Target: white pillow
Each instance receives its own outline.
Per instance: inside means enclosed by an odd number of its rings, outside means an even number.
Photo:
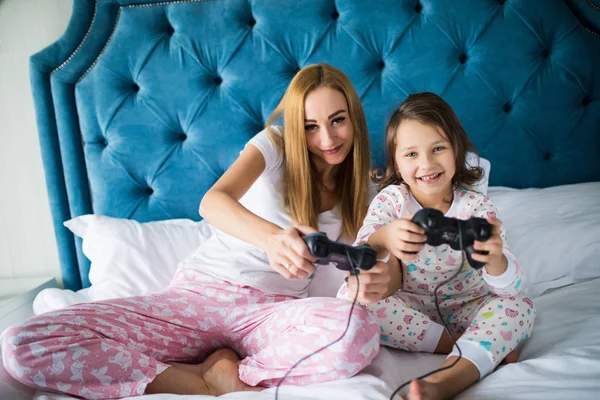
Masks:
[[[138,295],[161,290],[169,284],[175,273],[178,264],[199,246],[204,240],[210,236],[213,228],[206,222],[197,222],[187,219],[178,219],[140,223],[133,220],[113,218],[99,215],[84,215],[65,222],[64,225],[83,240],[82,251],[91,262],[89,277],[92,286],[77,292],[57,289],[46,289],[37,296],[34,302],[34,310],[36,314],[78,303]]]
[[[593,182],[538,189],[513,189],[501,187],[491,187],[488,194],[498,209],[500,218],[507,232],[507,240],[520,265],[526,271],[526,282],[523,292],[532,297],[538,296],[550,289],[600,276],[600,182]]]
[[[185,219],[179,219],[140,223],[133,220],[114,218],[96,215],[84,215],[65,222],[64,225],[83,240],[82,250],[91,262],[89,277],[92,286],[76,292],[54,288],[41,291],[34,300],[33,309],[36,315],[66,307],[74,304],[132,296],[158,291],[168,286],[176,271],[178,264],[201,245],[212,233],[213,228],[206,221],[196,222]],[[323,267],[317,269],[308,289],[308,295],[315,297],[335,297],[344,276],[344,272],[332,267]]]

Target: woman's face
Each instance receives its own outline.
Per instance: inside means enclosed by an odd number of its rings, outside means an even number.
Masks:
[[[325,169],[342,163],[352,148],[354,132],[345,96],[340,91],[325,87],[319,87],[308,93],[305,100],[305,127],[307,146],[318,169]]]

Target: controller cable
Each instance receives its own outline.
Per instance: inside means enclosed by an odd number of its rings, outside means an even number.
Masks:
[[[316,354],[328,348],[343,339],[347,332],[349,328],[352,314],[354,308],[357,300],[359,289],[359,270],[354,261],[350,255],[348,250],[346,247],[346,255],[350,265],[351,271],[351,275],[356,276],[357,282],[357,287],[356,294],[351,305],[346,326],[344,331],[340,337],[334,341],[324,346],[317,350],[312,353],[305,356],[299,360],[291,367],[288,370],[281,380],[277,383],[275,394],[275,400],[278,400],[279,389],[281,385],[289,375],[292,371],[295,368],[302,362]]]
[[[390,400],[392,400],[397,393],[414,380],[420,380],[441,371],[447,370],[455,366],[459,362],[462,357],[462,352],[456,341],[454,339],[446,323],[440,310],[438,296],[438,292],[439,288],[451,281],[458,275],[463,268],[465,261],[465,256],[462,238],[462,231],[460,225],[458,226],[459,234],[459,244],[461,252],[461,262],[460,266],[453,276],[437,285],[434,292],[436,309],[445,330],[452,340],[453,344],[457,348],[459,355],[457,359],[452,364],[445,367],[439,368],[416,378],[413,378],[405,382],[394,391],[390,397]]]

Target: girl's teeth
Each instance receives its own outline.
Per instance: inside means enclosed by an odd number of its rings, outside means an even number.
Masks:
[[[438,174],[430,175],[431,176],[422,177],[419,179],[426,181],[427,181],[437,178],[439,176],[439,172]]]

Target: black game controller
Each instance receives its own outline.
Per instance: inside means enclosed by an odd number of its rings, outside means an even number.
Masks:
[[[462,220],[445,217],[441,211],[429,208],[424,208],[419,211],[413,216],[412,221],[423,228],[427,237],[426,243],[432,246],[438,246],[442,244],[449,244],[452,249],[457,250],[461,250],[461,236],[462,238],[462,248],[465,252],[469,263],[475,270],[484,267],[485,263],[480,262],[472,259],[472,253],[487,255],[488,251],[476,251],[473,247],[474,241],[486,241],[492,236],[493,226],[483,218],[473,217],[467,220]]]
[[[307,235],[303,237],[311,255],[319,260],[315,264],[322,265],[326,265],[332,263],[339,269],[353,273],[358,268],[364,270],[369,270],[377,263],[377,251],[368,245],[363,245],[354,247],[341,243],[329,240],[325,233],[320,232]]]

